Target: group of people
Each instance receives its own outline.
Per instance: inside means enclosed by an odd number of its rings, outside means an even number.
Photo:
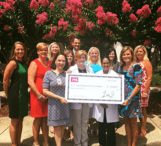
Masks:
[[[38,58],[32,61],[28,68],[27,61],[27,52],[23,42],[15,42],[11,52],[10,61],[5,69],[3,81],[4,89],[6,95],[8,99],[9,111],[9,117],[11,118],[10,131],[10,135],[12,143],[12,146],[20,146],[21,144],[22,123],[24,117],[28,115],[28,83],[31,89],[30,94],[30,101],[31,117],[34,117],[33,126],[33,137],[34,139],[33,146],[40,146],[39,137],[40,129],[42,130],[44,142],[43,146],[49,146],[48,137],[48,126],[52,126],[49,128],[54,135],[55,141],[57,146],[61,146],[66,126],[70,130],[70,134],[66,141],[70,141],[74,138],[74,146],[88,146],[88,122],[90,123],[89,136],[93,136],[93,121],[97,122],[96,134],[98,137],[100,146],[107,146],[105,145],[116,146],[116,139],[115,132],[119,119],[119,114],[123,117],[124,121],[128,144],[128,146],[136,146],[136,142],[138,138],[142,138],[147,134],[146,121],[147,117],[146,108],[147,107],[150,93],[149,87],[152,79],[152,66],[148,58],[147,52],[145,47],[141,45],[137,46],[134,50],[129,46],[124,46],[121,51],[120,58],[120,62],[118,62],[115,48],[109,47],[102,57],[97,47],[91,47],[88,52],[88,55],[85,50],[80,50],[81,42],[80,37],[74,37],[72,42],[73,50],[65,50],[63,54],[60,49],[58,43],[54,42],[48,46],[46,43],[38,43],[36,47],[37,49]],[[66,73],[92,73],[102,75],[111,75],[118,76],[119,73],[125,76],[125,97],[122,105],[110,104],[73,103],[68,103],[65,97]],[[138,129],[137,118],[140,118],[141,126],[140,132]]]

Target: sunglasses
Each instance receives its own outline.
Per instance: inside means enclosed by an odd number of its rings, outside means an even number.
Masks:
[[[102,63],[102,65],[108,64],[107,65],[111,63],[107,62],[106,63]]]

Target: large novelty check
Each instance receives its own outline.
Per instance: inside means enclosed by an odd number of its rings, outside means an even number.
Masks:
[[[83,73],[79,73],[81,74],[67,74],[66,79],[66,83],[65,98],[66,98],[68,102],[75,103],[100,103],[117,104],[121,104],[124,100],[124,76],[122,75],[111,76],[103,75],[89,74]]]

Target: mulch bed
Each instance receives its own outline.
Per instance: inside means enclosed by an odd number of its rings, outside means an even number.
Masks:
[[[157,115],[161,115],[161,100],[154,98],[150,98],[149,102],[149,106],[147,107],[147,111],[148,115],[154,114]],[[0,117],[7,117],[9,114],[7,102],[7,99],[2,97],[1,106],[2,108],[0,110]],[[28,113],[30,116],[30,109]],[[30,105],[29,106],[30,108]]]

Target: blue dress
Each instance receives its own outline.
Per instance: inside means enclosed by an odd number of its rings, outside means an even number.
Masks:
[[[134,64],[133,64],[131,68],[127,71],[125,71],[123,70],[123,66],[120,67],[118,73],[123,74],[125,77],[125,101],[130,96],[134,89],[136,85],[141,85],[142,83],[142,75],[143,73],[141,67],[136,63]],[[142,116],[141,99],[141,92],[139,91],[129,102],[127,106],[125,106],[119,105],[119,112],[122,117],[127,118],[135,118],[137,117],[142,118],[143,114]]]
[[[100,64],[95,64],[91,63],[90,67],[92,68],[94,73],[95,73],[103,69],[102,66],[98,65]],[[88,65],[89,67],[87,60],[84,65]]]

